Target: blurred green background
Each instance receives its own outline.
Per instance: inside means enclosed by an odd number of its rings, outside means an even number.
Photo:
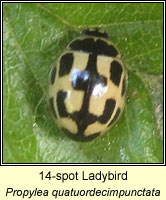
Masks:
[[[159,163],[163,162],[163,123],[163,44],[163,3],[40,3],[3,3],[3,68],[3,162],[6,163]],[[110,39],[120,51],[128,73],[128,87],[126,95],[126,107],[120,119],[114,127],[104,135],[91,142],[83,143],[76,142],[70,139],[58,130],[50,114],[47,103],[48,77],[52,64],[70,41],[80,35],[81,31],[86,28],[97,28],[107,31]]]

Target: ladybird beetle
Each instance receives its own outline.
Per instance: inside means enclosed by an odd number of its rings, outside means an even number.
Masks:
[[[113,42],[108,41],[108,36],[106,32],[99,32],[98,29],[92,30],[87,29],[82,32],[82,36],[71,42],[56,62],[56,66],[52,67],[49,83],[49,103],[51,110],[58,125],[68,136],[77,141],[87,141],[93,139],[107,131],[114,123],[122,112],[125,100],[126,76],[126,72],[118,51],[112,43]]]

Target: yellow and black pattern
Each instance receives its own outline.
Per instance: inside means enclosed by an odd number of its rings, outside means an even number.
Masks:
[[[126,76],[124,67],[120,59],[119,53],[112,43],[105,39],[107,35],[104,33],[84,31],[84,35],[88,32],[90,36],[86,36],[73,41],[69,44],[65,52],[62,54],[57,63],[57,67],[53,68],[51,73],[49,91],[49,101],[52,112],[58,124],[65,133],[72,138],[79,141],[84,141],[91,140],[104,133],[116,120],[122,111],[124,105],[125,83]]]

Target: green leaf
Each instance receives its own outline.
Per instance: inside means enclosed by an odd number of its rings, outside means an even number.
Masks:
[[[4,124],[3,131],[3,162],[8,163],[162,163],[163,159],[162,155],[163,147],[162,134],[163,136],[163,83],[162,79],[163,69],[163,35],[162,31],[163,21],[163,3],[40,3],[3,3],[4,14],[3,21],[3,93],[3,120]],[[70,139],[58,130],[50,114],[47,103],[48,78],[52,64],[70,41],[80,34],[84,28],[94,28],[98,27],[108,32],[111,41],[115,44],[122,54],[122,59],[126,67],[128,74],[128,86],[126,96],[126,105],[123,114],[115,126],[107,133],[91,142],[83,143],[76,142]]]

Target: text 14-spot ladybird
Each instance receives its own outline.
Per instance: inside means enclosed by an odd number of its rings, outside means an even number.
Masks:
[[[126,74],[124,66],[121,61],[119,52],[109,40],[108,42],[108,35],[104,32],[103,34],[96,29],[94,30],[84,30],[81,37],[71,42],[57,61],[56,67],[52,68],[49,84],[49,104],[55,119],[59,127],[70,137],[78,141],[87,141],[93,139],[107,131],[117,119],[122,111],[124,106],[125,97],[125,90]]]

